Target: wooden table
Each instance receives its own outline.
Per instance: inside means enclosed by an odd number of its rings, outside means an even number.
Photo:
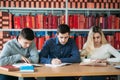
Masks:
[[[36,67],[35,69],[35,72],[31,73],[22,73],[18,71],[13,72],[9,72],[2,70],[0,70],[0,74],[10,75],[12,76],[21,77],[20,80],[22,80],[22,78],[27,77],[55,77],[70,76],[93,76],[108,75],[120,75],[120,69],[116,69],[112,66],[111,65],[104,67],[87,66],[81,66],[78,64],[73,64],[69,65],[60,67],[53,67],[55,68],[51,67],[44,66],[40,67]]]

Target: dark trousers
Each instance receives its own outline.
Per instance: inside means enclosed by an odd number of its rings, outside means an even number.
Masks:
[[[18,80],[18,77],[9,76],[5,75],[1,75],[0,73],[0,80]],[[24,80],[35,80],[35,78],[24,78]]]
[[[106,80],[107,76],[85,76],[80,78],[82,78],[82,80]]]
[[[46,80],[75,80],[75,77],[46,77]]]

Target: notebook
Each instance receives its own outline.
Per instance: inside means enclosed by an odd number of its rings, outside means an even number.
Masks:
[[[11,65],[6,65],[4,66],[0,66],[0,69],[7,71],[19,71],[19,68]]]

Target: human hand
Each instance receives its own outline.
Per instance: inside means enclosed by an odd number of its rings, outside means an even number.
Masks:
[[[62,63],[60,59],[56,58],[54,58],[53,60],[52,58],[51,64],[61,64]]]
[[[26,57],[22,56],[21,59],[26,63],[30,63],[30,62]]]
[[[105,59],[98,59],[94,60],[96,63],[107,63],[107,60]]]

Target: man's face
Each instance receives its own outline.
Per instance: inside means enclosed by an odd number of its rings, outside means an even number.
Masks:
[[[27,48],[31,45],[32,41],[33,40],[28,40],[21,37],[19,37],[18,40],[22,47],[23,48]]]
[[[57,36],[60,43],[60,44],[65,45],[67,43],[70,36],[68,32],[63,34],[62,33],[58,33]]]

